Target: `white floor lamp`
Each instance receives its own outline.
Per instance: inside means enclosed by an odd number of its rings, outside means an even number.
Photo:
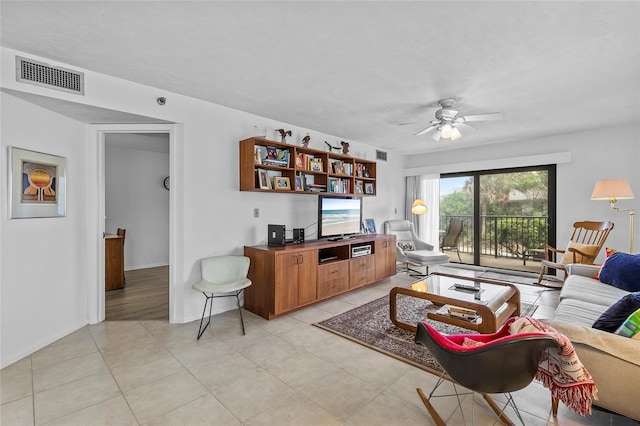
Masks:
[[[620,209],[614,205],[620,199],[634,199],[634,195],[626,179],[606,179],[604,180],[598,180],[595,185],[591,198],[593,200],[608,200],[610,203],[611,210],[618,212],[628,212],[630,219],[630,245],[629,252],[633,254],[634,244],[634,223],[635,209]]]

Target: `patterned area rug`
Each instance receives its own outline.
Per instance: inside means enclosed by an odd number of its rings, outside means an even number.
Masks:
[[[442,371],[439,365],[426,348],[414,342],[415,333],[398,328],[391,322],[389,312],[389,297],[386,296],[318,323],[314,325],[415,366],[438,375]],[[397,295],[397,318],[403,322],[412,323],[423,321],[429,324],[441,332],[447,334],[474,333],[476,332],[425,318],[428,311],[434,311],[439,308],[428,301]],[[521,316],[531,316],[536,311],[537,305],[521,303]]]

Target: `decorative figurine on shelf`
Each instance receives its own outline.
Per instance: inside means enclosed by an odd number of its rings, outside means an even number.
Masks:
[[[347,155],[349,151],[349,143],[344,141],[341,141],[342,148],[343,154]]]
[[[279,132],[279,133],[281,137],[281,141],[282,143],[286,143],[286,136],[290,136],[292,135],[292,131],[290,130],[285,131],[284,129],[277,129],[274,131]]]
[[[302,140],[302,146],[305,148],[307,148],[309,144],[311,138],[310,137],[308,133]]]
[[[329,153],[330,152],[334,151],[332,150],[340,151],[341,149],[341,147],[337,146],[333,146],[329,143],[326,140],[325,143],[327,145]]]

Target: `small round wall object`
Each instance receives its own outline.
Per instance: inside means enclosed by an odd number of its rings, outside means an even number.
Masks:
[[[169,190],[170,188],[170,177],[166,177],[164,180],[163,184],[165,188],[165,189]]]

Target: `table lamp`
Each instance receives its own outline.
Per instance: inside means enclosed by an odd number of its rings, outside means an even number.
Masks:
[[[635,199],[634,195],[627,180],[625,179],[606,179],[604,180],[598,180],[595,185],[591,198],[593,200],[608,200],[610,203],[611,210],[618,212],[628,212],[630,219],[630,245],[629,252],[632,253],[634,244],[634,221],[635,209],[620,209],[614,205],[618,199]]]

